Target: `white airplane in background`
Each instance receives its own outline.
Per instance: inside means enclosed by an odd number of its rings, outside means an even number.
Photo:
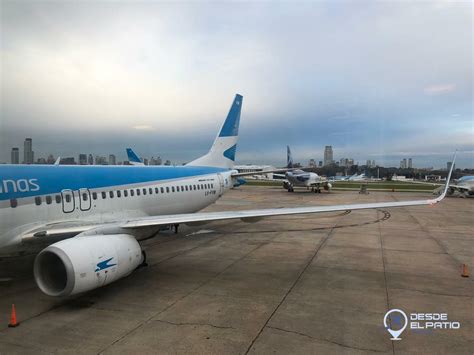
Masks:
[[[461,197],[474,196],[474,176],[464,176],[455,180],[451,183],[449,183],[448,195],[453,195],[455,191],[459,192]],[[411,183],[430,184],[434,186],[438,186],[440,188],[434,189],[434,194],[438,194],[441,193],[443,184],[419,181],[410,181]]]
[[[160,228],[182,224],[196,225],[214,221],[236,219],[251,222],[267,217],[351,210],[430,205],[436,204],[444,198],[448,185],[442,195],[434,199],[340,205],[210,212],[196,212],[213,203],[233,186],[233,180],[245,174],[239,174],[233,168],[235,156],[242,102],[242,95],[236,95],[228,115],[211,148],[207,154],[183,166],[94,166],[0,165],[0,255],[14,256],[30,252],[38,252],[34,265],[34,277],[39,288],[46,294],[52,296],[67,296],[92,290],[118,280],[128,275],[144,262],[145,256],[138,241],[155,235]]]
[[[361,173],[363,174],[355,174],[351,176],[346,180],[350,181],[363,181],[367,180],[365,173]]]
[[[287,192],[294,192],[294,187],[302,187],[311,188],[312,192],[321,193],[321,187],[328,191],[332,188],[332,186],[327,179],[320,177],[317,173],[311,172],[306,172],[300,169],[293,169],[293,161],[291,151],[289,146],[287,146],[287,168],[292,170],[287,171],[284,175],[274,174],[274,176],[278,176],[287,180],[283,182],[283,187],[289,191]]]

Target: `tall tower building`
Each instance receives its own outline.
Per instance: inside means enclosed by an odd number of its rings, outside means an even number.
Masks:
[[[87,165],[87,155],[85,154],[79,154],[79,165]]]
[[[324,166],[332,164],[334,162],[333,159],[333,153],[332,146],[325,146],[324,157]]]
[[[116,156],[114,154],[110,154],[109,157],[109,165],[116,165]]]
[[[24,164],[33,164],[34,160],[34,153],[32,149],[32,139],[30,138],[26,138],[24,142]]]
[[[88,165],[93,165],[94,163],[94,159],[92,155],[93,154],[89,154],[88,159]]]
[[[19,148],[13,147],[11,153],[11,164],[19,164]]]
[[[408,168],[412,168],[413,167],[412,164],[412,158],[409,158],[408,161]]]

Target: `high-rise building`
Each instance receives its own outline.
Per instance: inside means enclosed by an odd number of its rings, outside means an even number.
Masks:
[[[450,168],[451,170],[452,162],[447,162],[447,169],[449,172]]]
[[[32,139],[30,138],[26,138],[24,142],[24,164],[33,164],[34,162],[34,153],[32,149]]]
[[[75,159],[74,157],[64,157],[66,158],[61,158],[61,164],[64,165],[74,165],[76,164]]]
[[[79,154],[79,165],[87,165],[87,155],[85,154]]]
[[[412,164],[412,158],[409,158],[408,161],[408,168],[412,168],[413,167]]]
[[[334,163],[333,158],[333,151],[332,146],[325,146],[324,155],[324,166],[329,165]]]
[[[53,164],[55,163],[55,159],[53,155],[51,153],[48,157],[46,162],[48,163],[46,164]]]
[[[323,161],[319,161],[318,164],[319,167],[322,167],[323,165]]]
[[[95,159],[95,164],[98,165],[107,165],[107,161],[106,157],[100,156],[96,156]]]
[[[366,162],[366,166],[370,168],[371,166],[372,168],[371,160],[367,160]]]
[[[93,154],[89,154],[88,159],[88,165],[93,165],[94,163],[94,159],[92,155]]]
[[[316,163],[314,159],[310,159],[309,163],[309,167],[311,168],[315,168],[316,167]]]
[[[370,166],[375,167],[376,167],[376,165],[375,160],[372,160],[372,165]]]
[[[15,147],[13,147],[11,153],[11,164],[19,164],[19,148]]]
[[[109,165],[116,165],[116,156],[114,154],[110,154],[109,157]]]
[[[404,158],[400,161],[400,168],[402,169],[406,169],[407,167],[407,160],[408,159]]]

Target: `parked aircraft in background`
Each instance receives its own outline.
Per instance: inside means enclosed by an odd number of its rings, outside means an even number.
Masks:
[[[311,188],[312,192],[321,193],[321,187],[328,191],[332,188],[332,186],[327,179],[320,177],[317,173],[311,172],[306,172],[300,169],[294,169],[288,171],[283,175],[278,174],[274,174],[274,176],[278,176],[285,179],[283,182],[283,187],[289,191],[287,192],[294,192],[294,187],[300,187]],[[287,146],[287,168],[289,169],[293,168],[293,160],[290,148],[291,147]]]
[[[302,206],[298,207],[210,212],[197,212],[215,201],[234,185],[234,180],[242,176],[233,169],[235,157],[242,102],[242,95],[236,95],[228,115],[211,148],[207,154],[183,166],[94,166],[0,165],[0,254],[14,256],[38,251],[34,266],[34,277],[39,288],[46,294],[52,296],[67,296],[91,290],[118,280],[128,275],[145,262],[146,257],[138,241],[154,236],[162,227],[184,224],[197,225],[213,221],[236,219],[248,222],[253,222],[266,217],[351,210],[430,205],[440,202],[445,196],[448,187],[447,183],[443,194],[435,199],[323,206]],[[452,168],[448,177],[448,183],[452,172]]]
[[[448,195],[452,195],[457,192],[462,196],[474,196],[474,176],[463,176],[449,184]],[[432,183],[419,181],[411,181],[411,182],[427,184],[431,184],[435,186],[439,186],[439,188],[434,191],[435,195],[441,193],[443,189],[443,184]]]
[[[126,149],[128,160],[131,165],[142,166],[144,165],[143,160],[131,149],[133,148],[128,148]]]

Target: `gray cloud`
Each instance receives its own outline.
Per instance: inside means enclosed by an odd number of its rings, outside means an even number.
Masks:
[[[286,143],[301,153],[301,160],[321,157],[323,145],[332,144],[338,153],[363,161],[371,155],[395,163],[404,153],[419,157],[432,165],[444,165],[447,151],[458,145],[469,152],[474,150],[472,109],[472,13],[469,2],[344,2],[270,3],[50,2],[18,2],[2,1],[1,6],[1,59],[0,160],[8,160],[10,147],[21,145],[24,136],[33,136],[38,151],[71,154],[81,151],[120,152],[128,145],[136,146],[145,156],[159,151],[177,160],[186,161],[205,151],[212,140],[235,93],[240,91],[245,97],[238,157],[247,160],[279,162]],[[461,157],[465,166],[473,166],[472,154]]]

